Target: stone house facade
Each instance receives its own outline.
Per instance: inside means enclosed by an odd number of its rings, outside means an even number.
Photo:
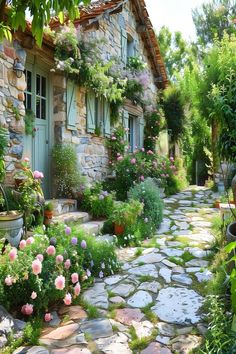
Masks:
[[[32,168],[43,172],[45,176],[44,187],[46,196],[50,196],[50,192],[53,183],[51,153],[52,148],[55,143],[71,143],[75,145],[79,164],[83,173],[90,181],[103,179],[108,174],[108,155],[105,145],[105,139],[110,136],[112,129],[110,122],[109,107],[106,102],[98,102],[94,94],[74,84],[66,78],[63,72],[55,71],[54,46],[51,40],[45,35],[42,47],[38,48],[34,44],[29,27],[25,33],[17,32],[12,43],[3,42],[0,46],[0,125],[8,127],[10,136],[10,145],[6,160],[8,182],[11,183],[12,178],[22,158],[29,157],[32,162]],[[88,38],[106,39],[100,46],[101,57],[106,61],[114,56],[119,57],[124,66],[129,56],[140,56],[147,64],[147,72],[149,79],[149,86],[145,93],[149,99],[155,101],[158,89],[166,87],[167,79],[164,63],[161,58],[157,41],[146,9],[144,0],[113,0],[108,1],[100,0],[94,2],[87,8],[81,9],[81,18],[75,21],[75,26],[80,26]],[[143,109],[130,101],[126,100],[120,114],[121,123],[130,130],[127,139],[132,151],[136,146],[142,147],[144,126]],[[34,135],[25,135],[25,129],[24,118],[26,109],[31,109],[36,113]],[[13,70],[14,58],[19,58],[25,69],[23,76],[19,79]],[[52,25],[53,30],[58,27],[58,23],[54,21]],[[99,127],[100,135],[95,133]]]

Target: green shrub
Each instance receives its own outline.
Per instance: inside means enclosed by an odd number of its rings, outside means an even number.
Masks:
[[[73,197],[77,190],[79,190],[81,184],[83,184],[84,180],[81,176],[78,168],[77,157],[76,152],[72,145],[56,145],[53,149],[52,155],[53,161],[54,172],[56,192],[57,197],[63,197],[67,198],[69,197]]]
[[[188,185],[187,176],[186,171],[183,166],[183,160],[180,158],[179,158],[175,160],[174,165],[176,168],[175,173],[169,174],[169,176],[166,181],[167,182],[166,184],[165,191],[167,195],[171,195],[181,191],[187,187]]]
[[[145,181],[131,188],[128,194],[130,199],[139,200],[144,206],[142,215],[139,218],[139,226],[142,230],[142,238],[149,237],[154,233],[159,226],[162,220],[163,216],[163,205],[162,201],[160,197],[159,188],[152,178],[147,178]]]
[[[95,218],[105,217],[109,217],[113,209],[113,195],[104,190],[103,191],[101,186],[98,182],[94,187],[85,189],[83,193],[82,208],[88,212]]]

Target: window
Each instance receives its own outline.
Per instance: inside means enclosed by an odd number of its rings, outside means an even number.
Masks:
[[[127,134],[126,136],[127,142],[130,148],[130,152],[132,152],[138,148],[142,148],[143,147],[144,133],[144,120],[143,116],[138,117],[138,116],[129,113],[128,111],[124,110],[123,113],[123,124],[124,128],[128,128],[127,130]]]
[[[106,136],[110,136],[110,105],[108,101],[103,98],[97,98],[93,92],[88,92],[87,95],[87,131],[91,133],[96,133],[97,135]]]

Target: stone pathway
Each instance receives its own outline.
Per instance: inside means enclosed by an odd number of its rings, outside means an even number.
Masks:
[[[145,248],[128,248],[119,250],[119,257],[123,264],[120,274],[97,280],[92,288],[88,289],[83,295],[84,299],[91,304],[96,306],[100,312],[100,318],[91,320],[80,306],[62,307],[59,312],[60,318],[64,316],[64,320],[58,328],[46,327],[40,341],[41,347],[25,348],[20,348],[13,353],[44,354],[81,354],[99,353],[118,354],[140,353],[145,354],[169,354],[173,353],[186,354],[198,347],[206,330],[203,323],[204,315],[200,310],[204,299],[201,294],[207,281],[212,278],[212,274],[208,268],[214,237],[211,233],[211,219],[218,211],[212,208],[216,195],[209,190],[199,187],[195,187],[165,199],[164,221],[153,239],[145,241]],[[133,339],[146,338],[146,348],[135,347]],[[130,342],[134,345],[132,351],[130,347]]]

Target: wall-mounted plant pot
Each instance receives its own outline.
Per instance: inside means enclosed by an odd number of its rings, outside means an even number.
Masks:
[[[23,227],[23,215],[17,211],[10,211],[9,213],[5,212],[1,212],[0,215],[0,237],[7,239],[12,246],[17,247],[18,247],[19,244],[24,232]]]
[[[227,241],[229,243],[235,241],[236,241],[236,222],[232,222],[232,223],[228,225],[226,233]]]
[[[114,231],[116,236],[121,235],[123,234],[125,230],[125,226],[123,225],[121,225],[114,223]]]
[[[51,224],[53,216],[53,211],[47,210],[45,210],[44,213],[44,225],[47,226]]]

